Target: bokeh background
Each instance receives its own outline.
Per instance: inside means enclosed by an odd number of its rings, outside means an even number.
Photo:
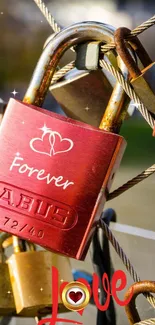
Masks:
[[[0,97],[7,102],[12,95],[14,89],[18,92],[16,99],[22,99],[30,80],[32,74],[43,47],[44,42],[52,32],[50,27],[36,5],[33,0],[0,0]],[[155,223],[154,202],[154,183],[155,179],[153,175],[151,177],[127,192],[118,198],[106,204],[106,207],[111,207],[116,210],[118,223],[152,231],[152,239],[143,238],[149,233],[145,232],[145,236],[139,235],[137,229],[137,235],[132,235],[132,229],[125,234],[122,231],[114,230],[115,234],[136,268],[142,279],[150,279],[154,280],[155,261],[154,256]],[[116,27],[125,26],[132,29],[155,14],[155,0],[149,0],[58,0],[44,1],[59,24],[63,27],[79,21],[93,20],[107,23]],[[128,145],[119,171],[114,182],[113,188],[115,188],[153,164],[155,159],[155,140],[152,136],[152,131],[145,121],[141,118],[140,114],[135,113],[133,117],[126,121],[121,129],[121,133],[127,141]],[[155,26],[145,32],[139,37],[145,47],[153,60],[155,60]],[[84,324],[95,324],[96,311],[92,306],[87,308],[83,316]],[[142,318],[153,317],[154,312],[147,303],[142,300],[139,304]],[[73,267],[84,269],[93,272],[92,266],[89,253],[85,263],[81,262],[71,261]],[[117,312],[118,324],[123,325],[128,324],[123,307],[118,307]],[[48,94],[44,107],[55,111],[59,107],[55,100]],[[115,269],[124,269],[112,248],[111,253]],[[34,320],[14,319],[11,324],[34,324]],[[71,53],[62,60],[61,66],[71,61]],[[128,285],[133,282],[128,279]],[[78,321],[80,316],[75,316]]]

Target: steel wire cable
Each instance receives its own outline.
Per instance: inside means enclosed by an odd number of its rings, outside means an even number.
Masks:
[[[115,237],[110,229],[101,217],[100,221],[101,227],[114,248],[116,252],[121,259],[127,270],[131,276],[134,282],[138,282],[141,281],[141,280],[134,268],[129,259],[123,250]],[[144,293],[144,295],[153,308],[155,308],[155,297],[150,293]]]

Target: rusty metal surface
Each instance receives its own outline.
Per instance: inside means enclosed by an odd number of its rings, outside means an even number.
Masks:
[[[129,98],[119,83],[117,82],[115,86],[111,96],[102,120],[100,124],[100,128],[110,132],[113,132],[118,133],[122,124],[122,123],[126,116],[129,103],[130,103],[130,99]],[[128,71],[126,67],[121,59],[119,59],[118,64],[126,80],[127,80],[129,76]]]
[[[104,24],[93,22],[86,22],[82,23],[78,23],[63,30],[55,37],[53,39],[46,47],[43,52],[37,65],[30,83],[27,91],[23,100],[25,103],[32,104],[37,106],[41,106],[44,100],[46,94],[50,85],[51,80],[57,65],[60,59],[63,55],[67,49],[76,44],[87,41],[92,40],[103,40],[103,39],[107,42],[111,41],[113,34],[114,30],[111,26]]]
[[[130,29],[124,27],[122,28],[118,28],[115,33],[114,37],[116,45],[116,49],[118,53],[127,67],[129,71],[132,78],[135,78],[142,74],[141,73],[141,72],[137,65],[130,54],[127,47],[125,39],[127,36],[131,31]],[[144,67],[145,67],[152,63],[152,61],[149,56],[145,49],[137,37],[134,37],[134,39],[130,41],[130,44],[138,56],[142,63]]]
[[[62,80],[62,81],[55,84],[50,87],[50,90],[63,109],[67,116],[71,117],[89,124],[95,126],[99,126],[100,122],[102,118],[112,91],[112,88],[108,79],[101,70],[91,71],[88,75],[88,72],[80,71],[74,69],[67,74]],[[103,29],[106,33],[102,36],[102,42],[103,42],[107,42],[107,35],[112,42],[114,38],[114,28],[108,25],[103,25]],[[108,57],[112,64],[117,64],[116,56],[113,53],[109,52]],[[85,47],[87,44],[80,44],[79,46]],[[99,54],[97,60],[97,54],[96,56],[97,62],[99,59]],[[98,41],[97,43],[100,45],[101,41]],[[89,44],[96,43],[94,42],[89,42]]]
[[[155,293],[155,281],[141,281],[132,285],[128,290],[125,296],[125,299],[129,299],[132,294],[132,297],[130,301],[125,307],[126,312],[129,322],[130,325],[133,325],[141,320],[137,310],[136,307],[135,301],[138,295],[143,294],[151,293]]]
[[[149,111],[155,114],[155,81],[154,83],[155,77],[155,65],[152,61],[139,40],[136,36],[130,42],[130,44],[135,51],[141,62],[144,68],[142,71],[139,68],[129,53],[125,39],[130,32],[130,30],[126,28],[119,28],[115,33],[116,50],[120,56],[127,67],[129,71],[131,78],[132,78],[131,83],[136,93],[140,99],[144,104]]]

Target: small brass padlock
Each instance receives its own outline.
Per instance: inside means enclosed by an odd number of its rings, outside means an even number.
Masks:
[[[132,47],[135,51],[140,60],[144,67],[145,68],[141,71],[135,62],[132,58],[127,48],[126,44],[125,39],[130,32],[130,30],[126,28],[120,28],[116,30],[115,35],[116,50],[126,65],[128,69],[131,76],[132,80],[130,81],[136,93],[140,99],[142,101],[149,111],[155,114],[155,65],[152,61],[137,37],[132,38],[129,42]]]
[[[59,274],[59,285],[64,281],[69,282],[73,280],[72,276],[70,263],[68,258],[58,255],[52,253],[48,251],[31,251],[21,252],[19,246],[18,238],[13,235],[13,241],[14,253],[7,261],[9,268],[12,285],[13,293],[15,301],[16,309],[18,316],[31,317],[47,315],[52,313],[52,302],[54,298],[51,296],[52,290],[52,276],[51,267],[54,266],[58,268]],[[59,296],[58,307],[59,305],[59,312],[63,312],[68,311],[64,306]]]
[[[125,306],[125,309],[129,322],[130,325],[133,325],[140,322],[141,320],[137,310],[135,302],[138,295],[140,294],[155,293],[155,281],[141,281],[132,285],[128,290],[125,296],[125,300],[129,300],[131,296],[131,298],[130,302]],[[147,320],[146,323],[147,325]]]
[[[6,262],[6,258],[4,254],[4,251],[2,247],[3,241],[10,235],[5,233],[0,233],[0,316],[8,316],[15,315],[16,313],[15,303],[14,300],[11,283],[10,279],[8,266]]]

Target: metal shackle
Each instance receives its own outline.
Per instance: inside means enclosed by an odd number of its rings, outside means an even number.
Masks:
[[[1,232],[0,235],[0,261],[2,264],[5,260],[4,252],[3,243],[6,239],[10,237],[10,234],[3,232]]]
[[[129,299],[132,293],[133,294],[131,299],[129,303],[125,306],[125,310],[129,321],[129,324],[132,325],[141,321],[140,317],[136,308],[136,304],[135,302],[138,295],[143,293],[144,294],[150,293],[155,293],[155,281],[141,281],[134,284],[130,287],[125,295],[125,299]]]
[[[45,48],[38,62],[33,75],[26,93],[24,97],[23,102],[30,104],[36,105],[37,106],[41,106],[43,102],[47,92],[50,85],[51,80],[55,70],[60,60],[63,55],[67,50],[69,48],[81,42],[92,40],[101,40],[109,41],[109,29],[103,28],[103,24],[94,22],[86,22],[82,23],[75,24],[63,30],[55,36],[49,44]]]
[[[100,23],[92,22],[85,22],[81,23],[75,24],[63,30],[59,33],[55,35],[52,39],[46,46],[39,60],[31,80],[30,84],[23,100],[24,103],[32,104],[37,106],[41,106],[44,100],[46,94],[48,90],[52,77],[57,66],[61,58],[67,49],[77,44],[91,40],[100,40],[104,43],[108,42],[113,41],[115,28],[109,25]],[[124,99],[127,98],[126,94],[118,82],[117,81],[110,100],[116,102],[116,97],[118,100],[115,108],[115,112],[119,106],[121,102],[121,110],[124,103]],[[126,68],[123,63],[122,72],[127,79],[128,73]]]
[[[49,90],[54,97],[60,105],[64,112],[67,116],[77,120],[88,124],[93,126],[98,127],[102,118],[112,92],[114,86],[115,80],[112,80],[110,73],[107,73],[107,71],[102,69],[92,70],[79,70],[76,68],[70,70],[66,75],[57,82],[51,83]],[[114,40],[114,31],[115,29],[111,26],[103,23],[102,26],[104,33],[102,36],[102,43],[113,42]],[[110,50],[107,54],[108,58],[112,64],[116,66],[117,64],[116,54]],[[51,35],[47,40],[44,46],[45,48],[49,42],[56,35]],[[89,41],[88,43],[93,44],[91,43],[95,41]],[[86,43],[82,43],[82,45]],[[99,63],[99,56],[98,61]]]
[[[43,46],[43,51],[47,45],[52,41],[50,40],[54,40],[52,39],[58,34],[56,33],[52,33],[46,40]]]
[[[10,237],[12,236],[8,233],[2,232],[0,232],[0,247],[2,247],[3,242]]]
[[[127,44],[125,40],[131,31],[130,29],[123,27],[116,29],[114,36],[116,46],[116,50],[117,52],[120,56],[128,69],[130,74],[132,78],[136,78],[141,75],[141,71],[132,57],[127,47]],[[137,37],[135,37],[130,40],[129,39],[129,43],[133,49],[136,53],[144,67],[144,68],[148,66],[152,63],[152,61],[145,49]]]
[[[130,99],[127,95],[118,81],[117,81],[112,93],[100,124],[100,127],[107,131],[117,133],[119,133],[120,128],[122,124],[122,123],[126,117],[128,107],[131,100]],[[121,71],[123,76],[125,80],[128,80],[129,76],[128,70],[127,68],[120,57],[118,57],[118,66]]]

